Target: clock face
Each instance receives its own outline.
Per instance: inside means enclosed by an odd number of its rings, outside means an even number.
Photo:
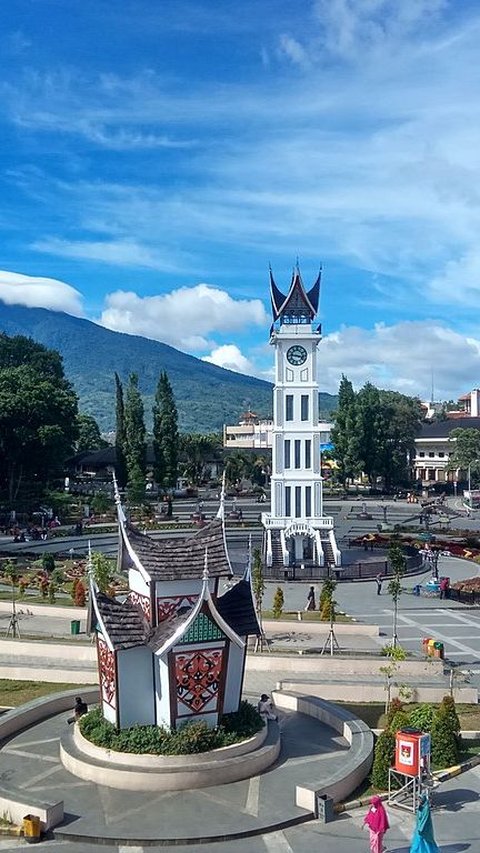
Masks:
[[[296,366],[302,365],[307,359],[307,351],[303,346],[299,345],[292,345],[288,350],[286,354],[286,358],[291,365]]]

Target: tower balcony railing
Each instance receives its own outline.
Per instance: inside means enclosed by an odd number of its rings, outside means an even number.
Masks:
[[[330,516],[325,516],[314,518],[303,518],[293,519],[290,517],[274,517],[267,513],[262,513],[262,523],[266,529],[283,529],[288,528],[291,535],[295,533],[301,534],[307,532],[309,528],[329,530],[334,528],[334,519]]]

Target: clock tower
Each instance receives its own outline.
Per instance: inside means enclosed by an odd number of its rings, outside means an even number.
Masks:
[[[321,469],[317,348],[321,338],[321,326],[314,328],[312,324],[317,313],[320,289],[320,274],[310,290],[306,292],[298,266],[293,271],[289,292],[285,296],[277,287],[270,270],[270,287],[273,317],[270,342],[275,352],[275,384],[273,394],[273,422],[271,500],[271,512],[261,514],[265,532],[265,550],[267,567],[271,567],[274,574],[289,566],[294,567],[298,577],[302,566],[309,566],[308,577],[315,577],[314,567],[341,565],[341,555],[336,543],[332,516],[324,516]]]

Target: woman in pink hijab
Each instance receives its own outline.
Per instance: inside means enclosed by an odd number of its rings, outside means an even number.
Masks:
[[[385,833],[389,828],[389,823],[386,811],[379,796],[373,796],[370,801],[370,808],[364,819],[364,823],[368,826],[370,833],[370,847],[371,853],[380,853],[384,850],[383,845],[383,837]]]

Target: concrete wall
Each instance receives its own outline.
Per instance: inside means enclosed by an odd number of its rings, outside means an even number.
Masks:
[[[304,621],[270,620],[262,620],[263,629],[266,633],[279,632],[318,634],[328,635],[331,625],[327,622]],[[335,632],[339,637],[346,636],[356,636],[379,637],[379,627],[374,625],[369,625],[357,622],[353,623],[345,623],[335,622]]]
[[[328,682],[316,683],[309,681],[303,681],[299,680],[283,680],[278,683],[277,689],[302,693],[328,700],[348,702],[385,702],[385,689],[382,682],[365,683],[352,681],[350,684],[345,682]],[[412,691],[409,701],[423,703],[423,702],[434,703],[440,702],[449,691],[447,685],[440,683],[438,687],[427,685],[406,685]],[[478,704],[478,689],[473,687],[454,688],[454,698],[457,703]],[[399,688],[392,686],[391,697],[399,697]]]
[[[363,721],[343,709],[321,699],[306,695],[274,691],[272,697],[278,708],[306,714],[316,719],[322,724],[330,726],[348,741],[350,748],[339,771],[333,775],[327,784],[296,785],[296,805],[314,813],[316,794],[328,794],[336,803],[346,798],[363,780],[369,772],[373,760],[374,742],[373,733]]]
[[[379,669],[386,664],[387,659],[383,657],[365,657],[361,658],[311,655],[279,655],[269,654],[261,655],[249,654],[247,658],[246,667],[248,671],[266,671],[270,672],[281,671],[296,674],[307,673],[319,676],[324,675],[380,675]],[[426,661],[409,659],[398,662],[398,676],[440,677],[443,675],[443,661],[436,659]]]
[[[138,756],[131,754],[129,766],[122,765],[116,760],[119,754],[104,750],[104,761],[94,759],[82,751],[82,742],[76,742],[72,730],[64,732],[60,745],[60,757],[65,768],[71,773],[79,778],[109,787],[131,791],[172,791],[215,786],[253,777],[262,772],[277,759],[280,751],[280,734],[277,725],[273,724],[264,743],[244,754],[231,756],[204,760],[201,754],[188,756],[189,762],[176,767],[169,764],[168,769],[148,769],[135,763]]]

